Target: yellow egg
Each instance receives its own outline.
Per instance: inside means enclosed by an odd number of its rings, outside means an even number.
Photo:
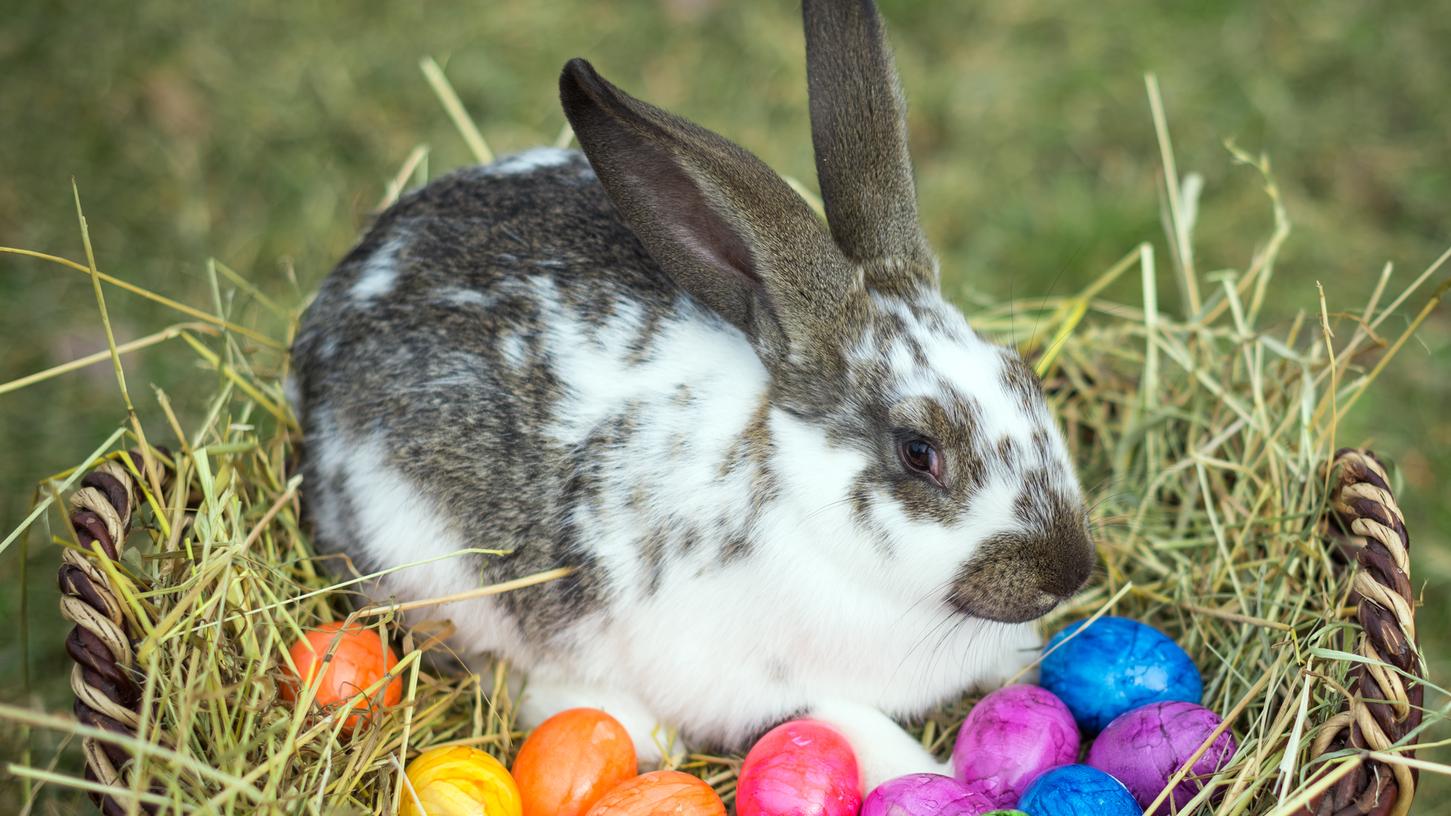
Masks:
[[[522,807],[518,788],[507,770],[500,762],[484,751],[470,747],[453,746],[436,748],[425,751],[408,764],[405,772],[413,791],[405,784],[400,805],[400,816],[521,816]]]

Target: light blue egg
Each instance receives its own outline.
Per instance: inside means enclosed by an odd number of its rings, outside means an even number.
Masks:
[[[1154,628],[1128,618],[1105,616],[1055,650],[1055,646],[1083,627],[1084,621],[1075,622],[1054,635],[1045,647],[1047,654],[1040,666],[1040,684],[1065,702],[1083,732],[1097,733],[1121,713],[1155,702],[1178,701],[1200,704],[1203,692],[1202,676],[1187,653],[1172,640]]]
[[[1045,773],[1032,783],[1018,802],[1017,808],[1032,816],[1142,816],[1142,811],[1132,795],[1124,785],[1106,773],[1085,765],[1076,764],[1057,767]]]

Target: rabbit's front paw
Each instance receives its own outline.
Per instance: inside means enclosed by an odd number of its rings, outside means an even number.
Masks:
[[[938,761],[915,739],[887,715],[874,707],[838,700],[820,702],[810,710],[809,716],[833,726],[847,738],[857,758],[863,781],[863,793],[868,792],[887,780],[912,773],[931,773],[951,775],[950,764]]]

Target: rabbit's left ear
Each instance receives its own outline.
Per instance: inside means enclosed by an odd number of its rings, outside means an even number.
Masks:
[[[623,219],[667,275],[684,290],[745,333],[768,367],[839,347],[865,306],[865,291],[856,268],[845,259],[809,206],[760,160],[716,134],[627,95],[600,76],[586,61],[576,59],[567,63],[559,81],[563,108],[601,183]]]
[[[936,263],[920,226],[907,137],[904,101],[884,27],[872,0],[804,0],[803,7],[812,134],[819,182],[833,238],[848,257],[865,265],[868,285],[878,289],[927,284],[936,286]]]

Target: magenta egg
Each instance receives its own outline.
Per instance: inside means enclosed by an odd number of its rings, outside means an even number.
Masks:
[[[1051,768],[1076,762],[1080,745],[1080,735],[1069,708],[1052,693],[1037,686],[1017,685],[998,690],[986,696],[972,709],[959,731],[952,756],[956,778],[966,786],[985,795],[997,807],[1011,807],[1038,776]]]
[[[1095,740],[1088,754],[1087,764],[1106,772],[1123,782],[1141,806],[1147,808],[1165,787],[1172,776],[1221,723],[1221,717],[1204,707],[1186,702],[1169,701],[1156,703],[1134,709],[1115,718]],[[1210,746],[1155,812],[1163,815],[1180,809],[1201,790],[1205,781],[1228,763],[1236,748],[1233,738],[1226,729]]]
[[[740,816],[857,816],[862,800],[860,775],[856,758],[845,738],[830,726],[811,720],[793,720],[776,727],[760,739],[747,754],[740,772],[736,797],[736,813]]]
[[[993,803],[983,794],[968,788],[953,778],[937,774],[921,773],[895,778],[875,788],[867,797],[860,812],[861,816],[979,816],[993,809]]]

